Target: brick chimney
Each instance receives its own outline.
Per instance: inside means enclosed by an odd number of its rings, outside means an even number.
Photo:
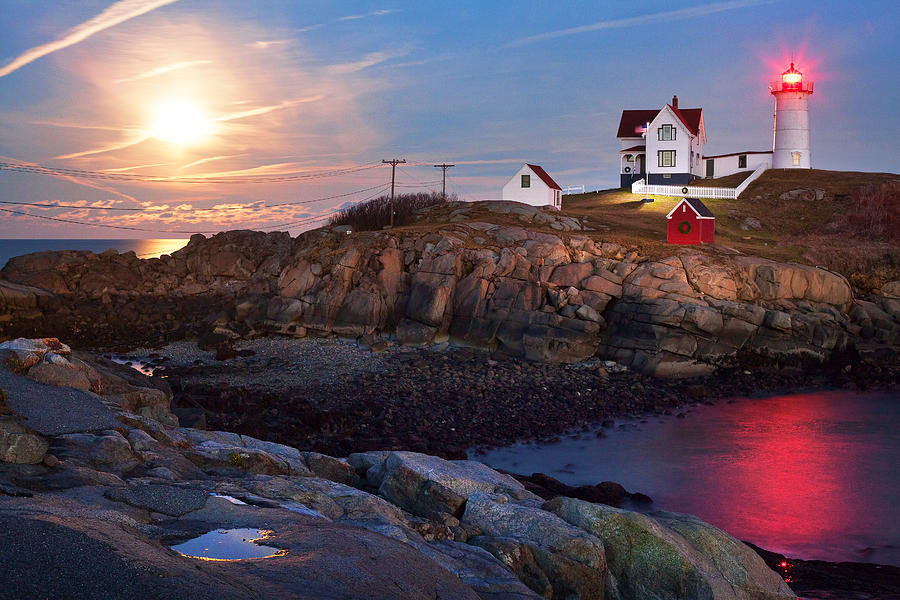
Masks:
[[[677,95],[674,95],[672,101],[672,107],[676,109],[678,108],[678,99]]]

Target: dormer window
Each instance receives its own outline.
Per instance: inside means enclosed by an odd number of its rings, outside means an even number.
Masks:
[[[521,175],[521,188],[530,188],[530,175],[526,174],[522,174],[524,175]]]
[[[663,124],[658,130],[658,141],[674,141],[676,138],[676,130],[674,126],[670,124]]]

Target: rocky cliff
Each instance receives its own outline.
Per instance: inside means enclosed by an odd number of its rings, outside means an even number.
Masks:
[[[728,534],[690,516],[663,512],[641,514],[562,496],[544,502],[515,479],[472,460],[449,461],[415,452],[366,452],[338,458],[233,433],[179,427],[166,408],[171,395],[163,381],[112,363],[80,359],[56,340],[19,340],[0,345],[0,521],[8,537],[0,549],[0,597],[157,598],[325,598],[522,600],[532,598],[562,599],[787,600],[797,596],[751,549]],[[245,527],[269,532],[264,543],[280,551],[272,558],[231,562],[188,558],[169,547],[206,532]]]
[[[671,257],[652,260],[602,239],[603,233],[585,230],[577,219],[513,203],[452,204],[439,215],[423,213],[422,224],[394,231],[349,233],[340,228],[322,228],[292,239],[285,233],[231,231],[208,238],[195,235],[184,249],[159,259],[141,260],[131,253],[48,252],[13,258],[0,274],[0,336],[60,332],[97,343],[121,340],[124,332],[170,336],[186,333],[185,323],[235,338],[271,332],[297,336],[366,336],[392,334],[403,344],[422,344],[449,339],[458,344],[490,349],[496,354],[545,361],[574,362],[598,355],[652,375],[700,375],[748,354],[788,363],[823,362],[833,354],[861,344],[896,346],[900,329],[900,302],[889,284],[884,295],[867,301],[856,299],[843,276],[814,266],[780,263],[741,254],[723,247],[673,248]]]

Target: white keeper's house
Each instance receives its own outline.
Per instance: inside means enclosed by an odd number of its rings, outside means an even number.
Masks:
[[[706,141],[706,136],[702,108],[680,108],[676,97],[661,109],[641,110],[623,110],[617,136],[621,144],[619,155],[620,161],[621,187],[629,187],[635,181],[643,179],[650,185],[686,185],[696,178],[703,176],[701,160],[703,145]]]
[[[557,209],[561,209],[561,202],[562,192],[561,188],[541,166],[533,164],[525,164],[518,171],[502,188],[502,200],[507,201],[513,201],[536,206],[551,206]]]

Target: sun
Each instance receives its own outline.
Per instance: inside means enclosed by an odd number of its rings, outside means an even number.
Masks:
[[[188,100],[173,100],[162,104],[156,109],[154,119],[151,125],[152,136],[160,140],[177,145],[192,145],[201,142],[213,132],[213,121],[206,116],[198,106]]]

